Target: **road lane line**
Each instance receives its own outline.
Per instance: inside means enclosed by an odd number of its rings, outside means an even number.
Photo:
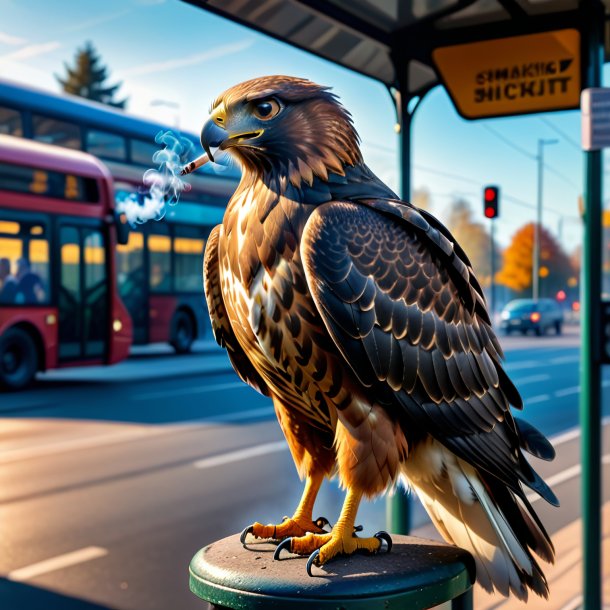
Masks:
[[[25,581],[37,576],[92,560],[104,556],[108,554],[108,550],[104,548],[94,546],[90,546],[29,565],[9,572],[7,576],[8,580],[19,582]]]
[[[519,379],[512,379],[513,383],[517,386],[544,381],[547,381],[551,379],[551,376],[548,374],[540,374],[538,375],[533,375],[528,377],[524,377]]]
[[[560,484],[570,479],[577,477],[581,472],[581,464],[577,464],[573,466],[557,473],[545,479],[545,483],[550,487]],[[542,498],[537,493],[530,493],[525,497],[532,503]],[[601,461],[602,465],[610,465],[610,453],[607,454],[603,455]]]
[[[214,415],[207,417],[188,420],[179,423],[180,426],[189,426],[201,424],[222,424],[232,422],[258,418],[260,417],[273,415],[276,412],[272,406],[267,406],[238,412]]]
[[[504,368],[509,372],[516,371],[523,369],[539,368],[546,365],[546,363],[542,363],[537,360],[530,360],[532,361],[527,361],[512,363],[507,363]]]
[[[551,437],[549,439],[555,447],[559,445],[570,441],[576,438],[580,437],[581,433],[580,426],[576,426],[572,428]],[[602,417],[602,427],[610,424],[610,416]]]
[[[248,389],[248,385],[241,381],[233,381],[231,382],[216,384],[207,384],[204,386],[195,386],[180,388],[176,388],[172,390],[161,390],[132,396],[130,399],[136,401],[140,401],[149,400],[162,397],[166,397],[182,395],[197,394],[214,391],[218,391],[243,387]]]
[[[152,427],[145,429],[119,431],[109,434],[101,434],[86,438],[77,438],[70,440],[31,447],[25,447],[6,451],[0,454],[0,465],[22,460],[35,458],[81,449],[124,442],[139,438],[146,438],[167,433],[165,429]]]
[[[194,468],[205,469],[221,466],[232,463],[289,449],[285,440],[263,444],[214,456],[199,460],[193,463]]]
[[[577,362],[580,360],[580,356],[578,353],[577,355],[573,355],[557,357],[550,359],[550,363],[553,364],[560,364]]]
[[[580,391],[580,386],[572,386],[574,387],[570,387],[554,391],[554,396],[557,397],[563,397],[574,394],[578,394]]]
[[[529,405],[547,401],[551,399],[551,396],[548,394],[542,394],[544,395],[539,395],[532,397],[523,399],[526,407]]]

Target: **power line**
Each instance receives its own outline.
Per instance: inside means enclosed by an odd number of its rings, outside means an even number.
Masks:
[[[528,158],[535,161],[538,159],[537,155],[533,155],[507,138],[501,133],[490,126],[482,123],[482,126],[508,146],[512,148]],[[560,172],[553,167],[545,163],[544,168],[551,173],[558,177],[577,191],[579,192],[582,190],[576,184],[567,178]]]
[[[574,140],[565,132],[548,119],[544,117],[538,117],[541,122],[542,122],[554,131],[564,139],[568,143],[573,147],[580,152],[582,152],[582,149],[579,143]]]
[[[512,148],[528,158],[532,160],[536,160],[537,156],[530,153],[526,150],[513,142],[498,131],[489,125],[483,123],[481,126],[494,135],[508,146]]]
[[[465,177],[461,175],[454,174],[440,170],[419,165],[414,164],[412,167],[421,171],[426,172],[460,181],[478,186],[482,185],[481,181],[470,178]]]

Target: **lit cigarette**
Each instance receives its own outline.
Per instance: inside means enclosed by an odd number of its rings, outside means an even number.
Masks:
[[[207,154],[205,153],[193,161],[184,166],[180,173],[181,176],[187,175],[191,173],[205,164],[210,160]]]

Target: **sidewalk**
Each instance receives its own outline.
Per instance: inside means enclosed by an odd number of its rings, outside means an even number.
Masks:
[[[192,353],[183,355],[176,355],[170,345],[160,344],[133,347],[129,358],[117,364],[109,366],[104,365],[83,367],[74,367],[51,370],[37,375],[38,379],[49,380],[99,382],[136,381],[172,377],[179,377],[197,375],[206,375],[231,372],[233,370],[225,350],[210,341],[201,341],[194,344]]]

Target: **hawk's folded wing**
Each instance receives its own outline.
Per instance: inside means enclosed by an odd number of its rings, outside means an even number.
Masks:
[[[490,326],[482,291],[462,250],[455,246],[448,231],[439,222],[434,226],[413,206],[392,200],[365,200],[357,202],[331,202],[318,207],[306,224],[301,245],[301,253],[310,290],[326,326],[346,362],[371,395],[398,415],[402,411],[417,431],[428,432],[463,459],[498,478],[522,496],[520,480],[552,502],[557,502],[552,492],[528,464],[518,448],[542,442],[520,432],[509,410],[509,403],[521,408],[521,397],[502,369],[500,347]],[[549,453],[549,446],[538,446],[539,454]]]
[[[205,252],[203,270],[205,293],[213,331],[216,342],[222,347],[225,347],[233,367],[242,380],[264,395],[270,395],[267,385],[251,363],[238,342],[231,327],[222,296],[219,275],[218,244],[221,225],[217,225],[211,232],[206,245]]]

